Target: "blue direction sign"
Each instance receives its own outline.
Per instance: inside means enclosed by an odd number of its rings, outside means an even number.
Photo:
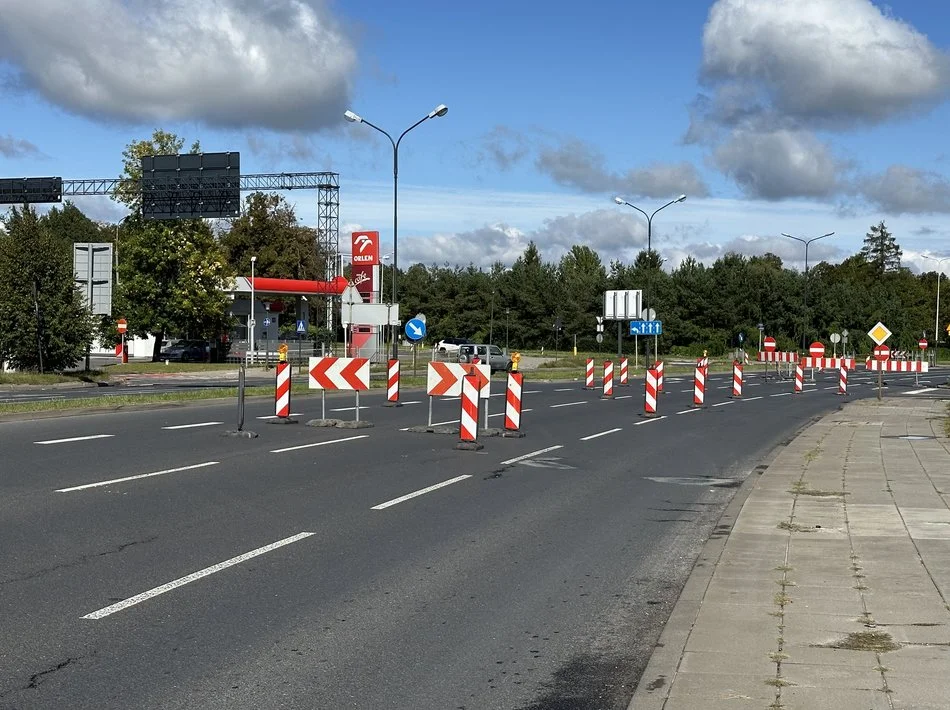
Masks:
[[[407,338],[412,341],[419,341],[426,335],[426,325],[424,321],[417,318],[413,318],[406,323],[405,332]]]
[[[630,321],[630,335],[638,336],[647,335],[659,335],[663,334],[662,325],[662,321],[656,320],[652,321]]]
[[[307,323],[303,320],[297,320],[296,325],[296,331],[299,335],[307,332]]]

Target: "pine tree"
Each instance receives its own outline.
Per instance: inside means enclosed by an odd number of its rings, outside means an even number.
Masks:
[[[893,235],[887,229],[883,220],[877,225],[871,226],[870,231],[866,234],[861,252],[869,263],[876,267],[879,273],[899,271],[901,264],[902,251]]]

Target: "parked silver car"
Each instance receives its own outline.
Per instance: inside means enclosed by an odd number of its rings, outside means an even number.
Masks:
[[[512,364],[510,357],[504,353],[498,346],[485,344],[470,344],[466,345],[461,345],[459,349],[459,363],[472,363],[477,356],[480,363],[489,365],[492,373],[499,371],[510,371]]]

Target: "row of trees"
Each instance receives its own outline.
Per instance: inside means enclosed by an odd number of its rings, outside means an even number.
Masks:
[[[788,350],[844,329],[861,335],[879,319],[895,332],[894,347],[910,350],[923,333],[932,334],[937,273],[915,275],[900,265],[901,249],[882,221],[867,233],[863,250],[837,265],[821,263],[805,274],[785,268],[778,256],[727,254],[708,267],[691,258],[668,272],[656,251],[642,251],[632,265],[614,261],[605,264],[591,247],[576,244],[558,263],[546,262],[533,242],[510,267],[499,263],[486,271],[475,267],[415,264],[397,274],[403,316],[426,313],[430,340],[459,335],[521,349],[576,342],[580,349],[595,349],[596,317],[602,313],[603,292],[609,289],[643,289],[646,303],[664,323],[661,352],[720,353],[739,344],[739,334],[755,344],[758,322]],[[134,188],[142,155],[179,153],[185,142],[175,135],[157,130],[150,139],[130,143],[123,155],[125,180],[114,198],[129,207],[131,215],[116,225],[95,223],[69,202],[41,217],[30,207],[12,209],[5,217],[0,235],[0,359],[27,370],[60,369],[79,361],[95,335],[105,342],[115,335],[113,318],[94,319],[87,313],[72,278],[73,242],[114,242],[118,253],[114,290],[114,315],[127,318],[131,334],[156,337],[155,357],[165,336],[215,338],[237,325],[230,313],[230,302],[221,287],[231,276],[248,273],[251,255],[256,256],[258,276],[320,280],[332,255],[319,253],[316,230],[300,225],[292,209],[280,196],[258,193],[248,196],[241,218],[217,223],[203,220],[147,221],[137,217],[140,195]],[[382,280],[384,300],[390,295],[391,272],[385,266]],[[606,333],[609,350],[614,336],[612,325]],[[949,295],[940,310],[950,316]],[[292,310],[283,317],[291,324],[296,315]],[[342,341],[340,330],[328,336]]]

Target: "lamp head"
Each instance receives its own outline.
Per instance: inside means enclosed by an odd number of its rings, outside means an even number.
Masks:
[[[250,260],[252,264],[256,262],[257,258],[257,256],[251,256]]]
[[[448,112],[448,108],[445,104],[441,104],[428,114],[428,118],[441,117],[445,116]]]
[[[350,110],[345,110],[344,117],[347,121],[359,123],[363,121],[362,117]]]
[[[619,205],[624,205],[624,201],[621,197],[617,196],[616,195],[613,199],[614,202]]]
[[[684,202],[687,196],[686,194],[682,194],[674,201],[679,202]]]

